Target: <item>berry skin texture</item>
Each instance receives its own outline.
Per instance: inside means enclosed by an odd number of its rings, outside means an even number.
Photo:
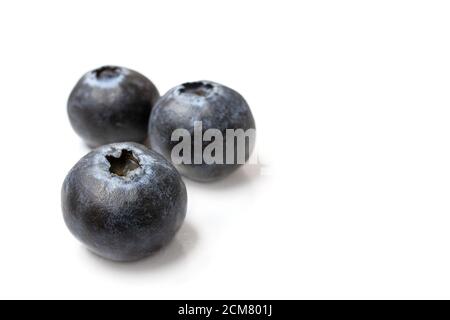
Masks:
[[[105,66],[85,74],[78,82],[72,91],[68,100],[67,108],[70,122],[76,133],[92,148],[109,143],[131,141],[141,143],[145,141],[147,133],[148,121],[152,108],[159,97],[159,92],[153,83],[138,72],[123,67]]]
[[[232,89],[217,83],[209,81],[199,81],[183,84],[173,88],[160,98],[153,109],[149,124],[149,139],[150,147],[163,155],[168,159],[171,159],[172,149],[177,145],[179,141],[171,141],[172,134],[175,129],[184,128],[194,137],[194,122],[202,121],[202,133],[209,129],[219,129],[223,136],[223,163],[216,162],[208,164],[204,161],[199,164],[192,161],[188,163],[174,164],[181,174],[193,180],[207,182],[218,180],[227,176],[239,168],[240,164],[235,162],[230,164],[226,162],[226,129],[255,129],[255,122],[248,104],[240,94]],[[245,161],[247,161],[252,151],[252,146],[247,144],[245,150]],[[201,153],[210,142],[203,141]],[[191,155],[195,158],[193,145]]]
[[[137,143],[116,143],[103,146],[88,153],[71,169],[63,184],[61,197],[63,215],[66,225],[76,238],[86,245],[91,251],[105,258],[116,261],[134,261],[148,256],[169,242],[174,236],[183,223],[186,214],[187,202],[186,188],[177,170],[159,154]]]

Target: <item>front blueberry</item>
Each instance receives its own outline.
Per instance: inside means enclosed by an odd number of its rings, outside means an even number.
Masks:
[[[106,66],[89,72],[82,77],[71,92],[68,102],[68,115],[73,128],[79,136],[83,138],[89,146],[94,147],[109,143],[127,141],[142,142],[146,139],[149,116],[152,108],[159,96],[159,92],[151,81],[136,71],[121,67],[113,66]]]
[[[105,258],[118,261],[131,261],[146,257],[169,242],[181,226],[186,214],[187,200],[186,188],[177,170],[162,156],[144,146],[134,143],[116,143],[103,146],[91,152],[82,158],[71,170],[64,181],[62,189],[62,209],[65,222],[72,233],[92,251]]]
[[[248,160],[254,146],[255,130],[255,122],[250,109],[243,97],[235,91],[225,86],[209,81],[200,81],[183,84],[173,88],[160,98],[154,107],[149,122],[149,139],[150,147],[172,161],[181,174],[194,180],[203,181],[213,181],[227,176]]]

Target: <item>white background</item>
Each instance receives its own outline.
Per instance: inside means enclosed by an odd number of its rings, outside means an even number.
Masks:
[[[450,5],[448,1],[167,1],[17,1],[0,1],[0,137],[1,141],[0,274],[0,298],[439,298],[450,298]],[[186,223],[173,243],[150,259],[130,264],[112,263],[93,256],[76,241],[64,225],[60,207],[60,187],[67,172],[88,150],[70,127],[66,113],[66,101],[72,87],[84,72],[105,64],[116,64],[135,69],[150,77],[162,93],[182,82],[207,79],[226,84],[242,93],[251,106],[257,123],[260,165],[246,167],[222,182],[207,185],[186,181],[190,201]]]

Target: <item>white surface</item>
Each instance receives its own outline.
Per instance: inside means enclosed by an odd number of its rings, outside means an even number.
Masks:
[[[450,3],[444,1],[64,1],[0,1],[0,133],[1,141],[0,298],[450,298],[450,41]],[[182,82],[207,78],[230,86],[241,92],[249,102],[256,118],[261,167],[248,167],[221,183],[204,185],[187,181],[189,206],[186,224],[174,243],[153,258],[134,264],[114,264],[92,256],[75,240],[64,225],[60,207],[60,186],[69,169],[88,151],[69,126],[65,102],[75,82],[85,71],[108,63],[134,68],[151,78],[162,93]]]

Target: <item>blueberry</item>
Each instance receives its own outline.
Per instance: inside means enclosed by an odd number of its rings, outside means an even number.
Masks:
[[[227,176],[248,160],[253,148],[253,143],[247,139],[242,154],[242,161],[238,162],[238,143],[234,144],[231,148],[227,148],[227,130],[241,129],[246,132],[255,129],[255,122],[250,109],[243,97],[237,92],[223,85],[209,81],[200,81],[183,84],[173,88],[160,98],[154,107],[149,121],[149,137],[150,147],[173,161],[180,173],[191,179],[199,181],[213,181]],[[190,151],[183,149],[179,153],[179,158],[183,157],[183,161],[174,161],[174,153],[182,139],[173,134],[178,128],[190,134]],[[206,161],[204,155],[209,145],[215,142],[222,143],[222,148],[216,149],[211,153],[215,161]],[[216,129],[220,134],[205,140],[206,134],[209,129]],[[202,137],[197,149],[193,141],[198,141],[196,135],[200,129]],[[228,155],[232,161],[227,161]]]
[[[116,143],[103,146],[87,154],[73,167],[65,179],[62,189],[62,209],[65,222],[72,233],[93,252],[105,258],[117,261],[131,261],[146,257],[169,242],[180,227],[186,215],[187,197],[185,185],[176,169],[159,154],[136,143]]]
[[[83,138],[90,147],[94,147],[115,142],[133,141],[142,143],[146,139],[149,116],[152,108],[159,96],[158,90],[150,80],[137,72],[126,68],[114,66],[105,66],[89,72],[80,79],[72,91],[68,101],[68,114],[72,126],[79,136]]]

